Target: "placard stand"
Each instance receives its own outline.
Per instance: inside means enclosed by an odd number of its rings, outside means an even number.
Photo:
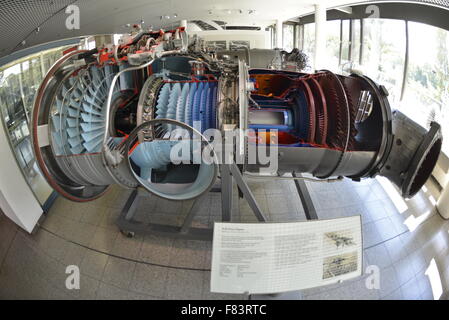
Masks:
[[[202,228],[192,227],[193,220],[198,210],[207,194],[205,194],[195,200],[181,226],[140,222],[133,219],[140,202],[142,196],[153,196],[141,189],[137,189],[132,192],[123,209],[116,223],[122,233],[129,237],[133,237],[135,233],[144,234],[149,234],[191,240],[201,240],[212,241],[213,237],[213,228]],[[221,192],[222,210],[222,222],[230,222],[232,219],[233,195],[233,180],[237,184],[240,198],[244,198],[248,203],[259,223],[268,221],[262,212],[253,194],[248,185],[244,180],[242,175],[237,165],[234,163],[221,165],[221,187],[211,189],[210,192]],[[304,210],[307,220],[318,219],[316,211],[304,180],[299,179],[295,179],[294,182]],[[274,294],[258,294],[254,295],[246,293],[248,300],[298,300],[302,299],[302,295],[300,291],[293,291],[289,292]],[[300,174],[292,173],[294,177],[301,178]]]
[[[294,180],[296,188],[302,204],[307,220],[313,220],[318,219],[317,213],[310,195],[304,180],[297,179]],[[302,294],[300,290],[296,291],[291,291],[282,293],[272,294],[247,294],[249,300],[302,300]],[[299,178],[302,176],[293,172],[293,176]]]

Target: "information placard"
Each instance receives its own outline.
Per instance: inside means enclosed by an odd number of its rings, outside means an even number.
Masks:
[[[214,229],[211,278],[211,292],[263,294],[284,292],[309,288],[330,284],[360,276],[362,271],[362,249],[361,216],[355,216],[336,219],[281,223],[215,223]]]

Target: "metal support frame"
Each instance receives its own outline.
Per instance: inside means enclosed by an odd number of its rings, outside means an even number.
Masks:
[[[313,202],[304,180],[296,179],[295,180],[295,185],[298,193],[300,197],[301,201],[307,220],[317,220],[318,218]],[[301,177],[301,174],[296,174],[298,173],[293,172],[293,176],[296,177]]]
[[[211,241],[213,237],[213,228],[199,228],[191,226],[195,216],[208,193],[206,193],[196,199],[186,216],[181,226],[139,222],[133,219],[139,206],[141,197],[146,196],[150,196],[147,192],[141,189],[134,189],[124,206],[116,223],[120,230],[127,236],[132,237],[136,233],[141,233],[165,236],[177,238],[196,240],[204,240]],[[222,222],[228,222],[232,221],[233,194],[233,182],[235,179],[239,192],[239,196],[245,198],[259,222],[266,222],[267,220],[257,203],[252,192],[245,181],[239,169],[235,163],[230,164],[225,164],[221,165],[221,188],[214,188],[209,192],[221,192],[222,196]]]
[[[294,181],[298,193],[300,197],[301,202],[304,209],[307,220],[319,220],[311,197],[304,180],[299,179],[295,179]],[[283,293],[269,294],[248,294],[248,300],[298,300],[302,299],[302,294],[300,290],[288,292]],[[302,177],[302,175],[294,172],[291,174],[295,177]]]
[[[249,205],[259,222],[266,222],[267,220],[264,214],[263,214],[246,182],[244,180],[236,164],[232,164],[230,165],[231,175],[233,176],[236,181],[238,187],[243,196],[247,201]]]
[[[213,237],[213,229],[192,227],[192,223],[207,194],[206,193],[196,199],[186,216],[181,226],[139,222],[133,219],[140,204],[141,197],[146,196],[151,196],[144,190],[139,188],[132,191],[130,196],[124,206],[116,223],[120,230],[127,236],[132,237],[136,233],[143,233],[185,239],[211,241]],[[221,192],[222,210],[222,222],[228,222],[232,221],[233,196],[233,182],[235,181],[238,188],[239,198],[244,198],[248,203],[254,214],[259,222],[266,222],[267,220],[248,185],[243,178],[243,177],[236,163],[221,165],[221,187],[217,188],[213,188],[208,192]],[[312,199],[303,180],[299,179],[295,179],[295,185],[303,207],[307,220],[318,219],[318,217]],[[293,177],[301,177],[301,174],[293,173]]]
[[[196,199],[188,213],[182,225],[178,226],[165,224],[147,223],[137,221],[133,219],[140,204],[141,197],[149,196],[145,190],[139,189],[134,189],[124,206],[116,223],[122,233],[129,237],[133,237],[136,233],[141,234],[149,234],[159,236],[168,236],[183,239],[190,240],[194,239],[207,241],[212,239],[213,234],[213,230],[208,228],[199,228],[191,227],[191,224],[203,197]]]
[[[207,194],[206,193],[194,200],[193,204],[186,216],[181,226],[139,222],[133,219],[140,204],[141,197],[146,196],[151,196],[144,190],[138,188],[133,191],[124,206],[116,223],[120,230],[129,237],[133,237],[135,233],[141,233],[193,240],[200,240],[211,241],[213,237],[213,229],[192,227],[192,223]],[[221,188],[213,188],[208,192],[221,192],[222,210],[222,222],[228,222],[232,221],[233,196],[233,182],[235,181],[238,188],[239,198],[244,198],[248,203],[254,214],[259,222],[266,222],[267,220],[248,185],[243,178],[243,177],[236,163],[221,165]],[[307,220],[318,219],[318,218],[313,202],[306,185],[304,181],[300,179],[295,179],[295,185],[303,207]],[[293,173],[293,177],[301,177],[301,174]]]

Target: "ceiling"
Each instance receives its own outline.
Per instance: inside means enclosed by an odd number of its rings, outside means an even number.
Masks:
[[[143,26],[156,28],[174,25],[181,19],[194,20],[221,20],[231,23],[239,23],[247,25],[256,24],[262,26],[271,24],[274,20],[279,19],[285,20],[313,10],[313,0],[278,0],[274,1],[260,0],[135,0],[130,1],[118,0],[1,0],[0,5],[0,58],[16,51],[47,42],[86,35],[99,34],[121,33],[128,32],[130,28],[125,25],[138,23],[142,20],[145,22]],[[78,6],[80,10],[80,30],[68,30],[65,26],[66,19],[70,16],[65,11],[66,7],[73,4]],[[343,3],[349,0],[336,0],[329,3]],[[170,19],[160,17],[169,15]],[[250,10],[256,11],[249,15]]]
[[[277,19],[286,20],[312,12],[314,3],[325,3],[329,7],[333,7],[351,2],[367,2],[354,0],[257,0],[133,0],[129,1],[119,0],[1,0],[0,5],[0,58],[9,55],[14,52],[40,44],[58,40],[96,34],[124,33],[130,31],[126,24],[132,24],[144,21],[143,27],[169,27],[178,23],[180,19],[193,20],[221,20],[233,24],[253,25],[264,26],[272,24]],[[80,29],[70,30],[66,28],[65,23],[70,14],[64,12],[68,5],[77,5],[80,10]],[[449,0],[422,0],[431,3],[449,6]],[[162,18],[160,16],[170,16],[170,19]]]

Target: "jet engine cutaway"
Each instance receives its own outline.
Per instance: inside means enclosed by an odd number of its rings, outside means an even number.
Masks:
[[[62,195],[74,201],[88,201],[100,197],[111,184],[117,183],[128,188],[142,187],[161,197],[173,200],[193,199],[208,191],[218,177],[219,165],[201,159],[193,163],[194,154],[211,147],[210,142],[203,134],[209,129],[224,130],[229,127],[254,130],[252,138],[240,141],[246,153],[248,145],[276,147],[278,163],[277,176],[290,173],[309,173],[319,179],[342,176],[357,180],[383,175],[400,187],[403,197],[411,197],[420,189],[430,175],[437,161],[442,141],[440,126],[433,121],[429,132],[398,111],[391,111],[386,90],[367,77],[360,75],[343,76],[324,70],[312,74],[272,68],[270,57],[266,62],[266,68],[260,68],[263,58],[257,58],[258,68],[252,68],[249,61],[222,56],[187,39],[182,28],[168,32],[144,32],[128,39],[128,43],[113,47],[70,52],[55,63],[44,79],[38,91],[33,112],[32,130],[34,151],[41,171],[51,186]],[[178,143],[172,139],[175,134],[189,138],[182,140],[181,163],[173,163],[170,155]],[[243,165],[246,173],[255,174],[263,165],[257,161]],[[258,53],[248,49],[247,57]],[[199,144],[199,151],[192,146]]]

